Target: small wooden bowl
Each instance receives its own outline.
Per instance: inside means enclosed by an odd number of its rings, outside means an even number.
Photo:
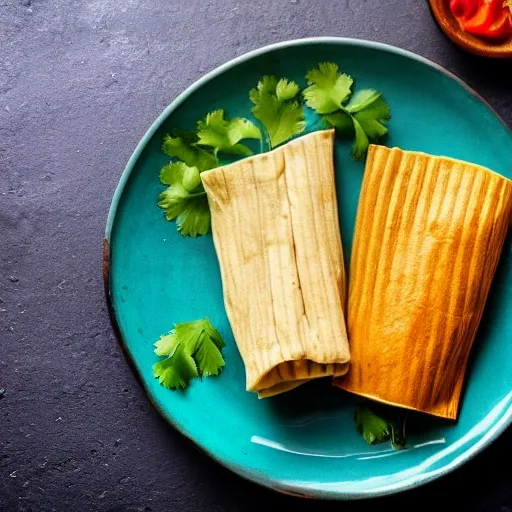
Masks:
[[[512,58],[512,38],[503,42],[497,43],[489,42],[466,33],[460,28],[457,21],[451,12],[449,4],[450,0],[428,0],[434,17],[445,34],[457,45],[466,50],[475,54],[490,58]]]

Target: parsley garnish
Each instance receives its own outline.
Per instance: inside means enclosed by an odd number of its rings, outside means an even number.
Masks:
[[[390,428],[388,422],[370,410],[368,407],[363,406],[356,409],[355,420],[356,430],[362,435],[364,440],[370,445],[380,443],[389,439],[390,437]]]

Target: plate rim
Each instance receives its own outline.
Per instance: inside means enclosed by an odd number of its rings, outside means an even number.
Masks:
[[[122,349],[127,362],[151,403],[164,419],[190,442],[208,456],[224,467],[245,479],[281,493],[306,498],[349,500],[371,498],[394,494],[419,487],[450,473],[470,460],[499,437],[512,423],[512,404],[501,413],[501,418],[472,446],[448,464],[434,471],[411,476],[400,481],[362,491],[353,492],[337,490],[333,485],[332,491],[318,488],[313,485],[306,487],[299,482],[290,482],[276,479],[256,470],[251,470],[219,457],[194,439],[183,425],[167,415],[152,397],[147,386],[136,368],[130,352],[126,346],[118,323],[112,298],[110,275],[111,253],[110,243],[114,222],[121,197],[125,187],[142,152],[150,140],[170,114],[180,106],[198,89],[216,77],[240,64],[269,52],[292,47],[314,44],[355,45],[402,56],[423,64],[455,81],[472,96],[486,106],[502,124],[512,138],[512,130],[492,106],[477,92],[459,77],[436,62],[413,52],[390,44],[369,40],[346,37],[332,37],[315,37],[287,40],[263,46],[240,55],[211,70],[195,81],[171,101],[152,123],[138,143],[121,174],[109,207],[104,236],[102,266],[103,270],[104,292],[109,316],[116,338]]]

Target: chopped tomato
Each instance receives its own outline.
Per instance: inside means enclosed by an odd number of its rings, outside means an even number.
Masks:
[[[512,18],[508,12],[503,12],[497,19],[489,28],[487,32],[486,36],[496,39],[503,39],[512,36]]]
[[[465,20],[475,15],[481,4],[481,0],[451,0],[450,4],[450,8],[455,17],[459,20]]]
[[[510,7],[501,0],[451,0],[450,7],[452,12],[458,21],[462,29],[466,32],[479,37],[498,40],[512,37],[512,15]]]

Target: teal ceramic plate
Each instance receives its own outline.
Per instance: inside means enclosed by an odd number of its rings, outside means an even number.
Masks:
[[[425,59],[396,48],[371,42],[333,38],[321,38],[280,43],[246,54],[206,75],[173,101],[157,119],[137,147],[124,172],[114,196],[108,220],[105,247],[105,273],[108,299],[120,339],[152,402],[169,422],[220,463],[248,479],[283,492],[310,497],[348,499],[388,494],[417,486],[452,471],[498,437],[512,421],[512,241],[507,240],[469,366],[459,422],[454,423],[422,417],[410,423],[407,451],[393,451],[388,444],[369,447],[355,431],[353,421],[355,398],[329,386],[328,382],[315,382],[276,398],[261,400],[245,391],[244,370],[223,306],[220,274],[211,236],[194,239],[180,237],[174,223],[167,222],[155,201],[162,187],[158,181],[159,168],[168,161],[161,151],[162,137],[170,129],[195,127],[195,121],[214,109],[225,108],[230,116],[250,116],[248,92],[263,74],[286,76],[303,84],[305,71],[322,61],[333,61],[357,79],[357,87],[373,87],[383,92],[393,109],[388,145],[469,160],[512,178],[512,134],[490,107],[458,79]],[[186,392],[173,392],[161,387],[151,374],[154,361],[153,342],[176,323],[208,316],[226,339],[226,368],[219,377],[194,382]],[[341,228],[347,260],[350,254],[355,216],[364,165],[350,160],[350,144],[337,141],[335,151]]]

